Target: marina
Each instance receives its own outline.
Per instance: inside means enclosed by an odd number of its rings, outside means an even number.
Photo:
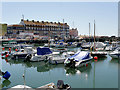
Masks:
[[[118,21],[119,21],[117,16],[120,16],[118,12],[119,2],[84,2],[64,0],[65,1],[54,2],[50,1],[50,2],[35,1],[33,2],[29,1],[23,2],[19,0],[21,2],[8,2],[3,0],[1,4],[2,9],[2,15],[0,25],[0,51],[0,90],[10,90],[14,89],[27,90],[57,90],[92,89],[119,89],[120,57],[120,37]]]
[[[112,58],[109,54],[109,52],[108,51],[106,57],[98,57],[97,61],[93,58],[90,63],[86,63],[85,66],[79,67],[80,68],[75,68],[65,67],[64,63],[60,64],[55,64],[57,63],[51,64],[49,62],[43,61],[32,62],[30,61],[24,62],[24,59],[16,59],[16,60],[9,58],[4,58],[2,59],[3,56],[1,56],[2,66],[2,70],[5,71],[7,71],[6,70],[10,72],[11,76],[9,79],[9,80],[2,79],[2,87],[5,88],[9,88],[13,87],[17,85],[24,85],[24,83],[25,81],[25,85],[26,85],[32,88],[37,88],[52,82],[53,84],[54,82],[55,86],[58,80],[62,80],[66,83],[68,83],[71,87],[72,88],[117,88],[118,86],[119,85],[115,83],[118,83],[118,71],[120,63],[119,64],[119,59],[115,58]],[[80,51],[80,47],[75,47],[77,48],[67,48],[67,49],[69,52],[69,54],[71,54],[74,56],[75,53],[72,53],[74,51],[75,52]],[[58,56],[62,54],[57,53],[57,57],[54,58],[60,57]],[[8,48],[4,50],[6,51],[10,50]],[[23,74],[25,75],[25,79],[23,78]],[[14,48],[14,52],[16,52],[15,50]]]

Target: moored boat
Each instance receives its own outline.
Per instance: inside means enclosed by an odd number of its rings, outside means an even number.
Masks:
[[[91,51],[91,56],[95,57],[93,56],[101,57],[105,57],[107,54],[107,52],[103,51]]]
[[[56,87],[54,83],[50,83],[37,88],[36,90],[42,90],[46,89],[49,90],[47,89],[58,90],[68,90],[72,87],[70,85],[66,84],[64,84],[63,80],[58,80],[57,85]]]
[[[53,52],[51,56],[49,56],[49,60],[48,58],[50,64],[60,64],[64,63],[65,59],[71,55],[75,54],[73,53],[75,52],[65,52],[60,55],[60,52]]]
[[[72,56],[67,58],[64,63],[66,65],[64,66],[73,67],[80,67],[85,65],[89,63],[91,62],[89,61],[91,61],[93,57],[91,56],[89,52],[82,51],[78,51],[77,53]]]
[[[28,54],[32,54],[36,53],[36,49],[35,51],[32,47],[25,47],[24,49],[20,49],[20,50],[12,54],[12,58],[14,59],[25,58]]]
[[[117,48],[112,52],[108,54],[113,58],[118,58],[119,60],[120,56],[120,47]]]
[[[37,53],[33,54],[31,54],[31,56],[29,60],[27,61],[42,61],[48,58],[48,56],[53,52],[47,47],[38,47],[37,49]],[[27,57],[26,56],[26,58],[27,58]]]

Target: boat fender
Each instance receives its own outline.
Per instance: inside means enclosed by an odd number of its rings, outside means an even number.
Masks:
[[[6,59],[9,55],[10,54],[6,54],[5,58],[6,56]]]
[[[5,49],[3,46],[2,50],[4,51]]]
[[[96,60],[99,58],[96,56],[93,58]]]
[[[7,71],[4,73],[3,71],[2,75],[3,73],[3,78],[7,80],[10,78],[11,74]]]
[[[15,49],[16,53],[18,50],[19,49]]]
[[[9,52],[11,49],[12,48],[9,48]]]

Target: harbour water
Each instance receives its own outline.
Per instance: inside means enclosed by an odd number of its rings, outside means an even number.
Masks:
[[[52,82],[56,84],[58,80],[62,80],[66,83],[70,84],[72,88],[118,88],[118,66],[120,66],[119,60],[117,59],[112,59],[108,54],[106,57],[100,58],[99,57],[97,61],[92,60],[91,64],[90,64],[86,67],[82,67],[77,69],[67,68],[69,67],[64,67],[64,64],[54,65],[50,65],[49,63],[43,62],[23,62],[23,60],[8,60],[2,59],[2,56],[0,56],[1,58],[0,59],[2,62],[2,71],[9,71],[11,74],[11,76],[9,80],[2,79],[2,87],[4,88],[8,88],[12,87],[16,85],[24,85],[24,83],[29,86],[33,88],[36,88],[49,83]],[[80,48],[76,48],[72,49],[69,50],[73,51],[74,50],[76,51]],[[25,79],[23,78],[23,74],[25,75]]]

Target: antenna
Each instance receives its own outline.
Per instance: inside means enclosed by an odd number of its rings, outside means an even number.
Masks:
[[[22,17],[24,21],[24,15],[22,13]]]
[[[63,18],[63,22],[64,24],[64,20]]]
[[[74,20],[73,22],[73,29],[74,27]]]

